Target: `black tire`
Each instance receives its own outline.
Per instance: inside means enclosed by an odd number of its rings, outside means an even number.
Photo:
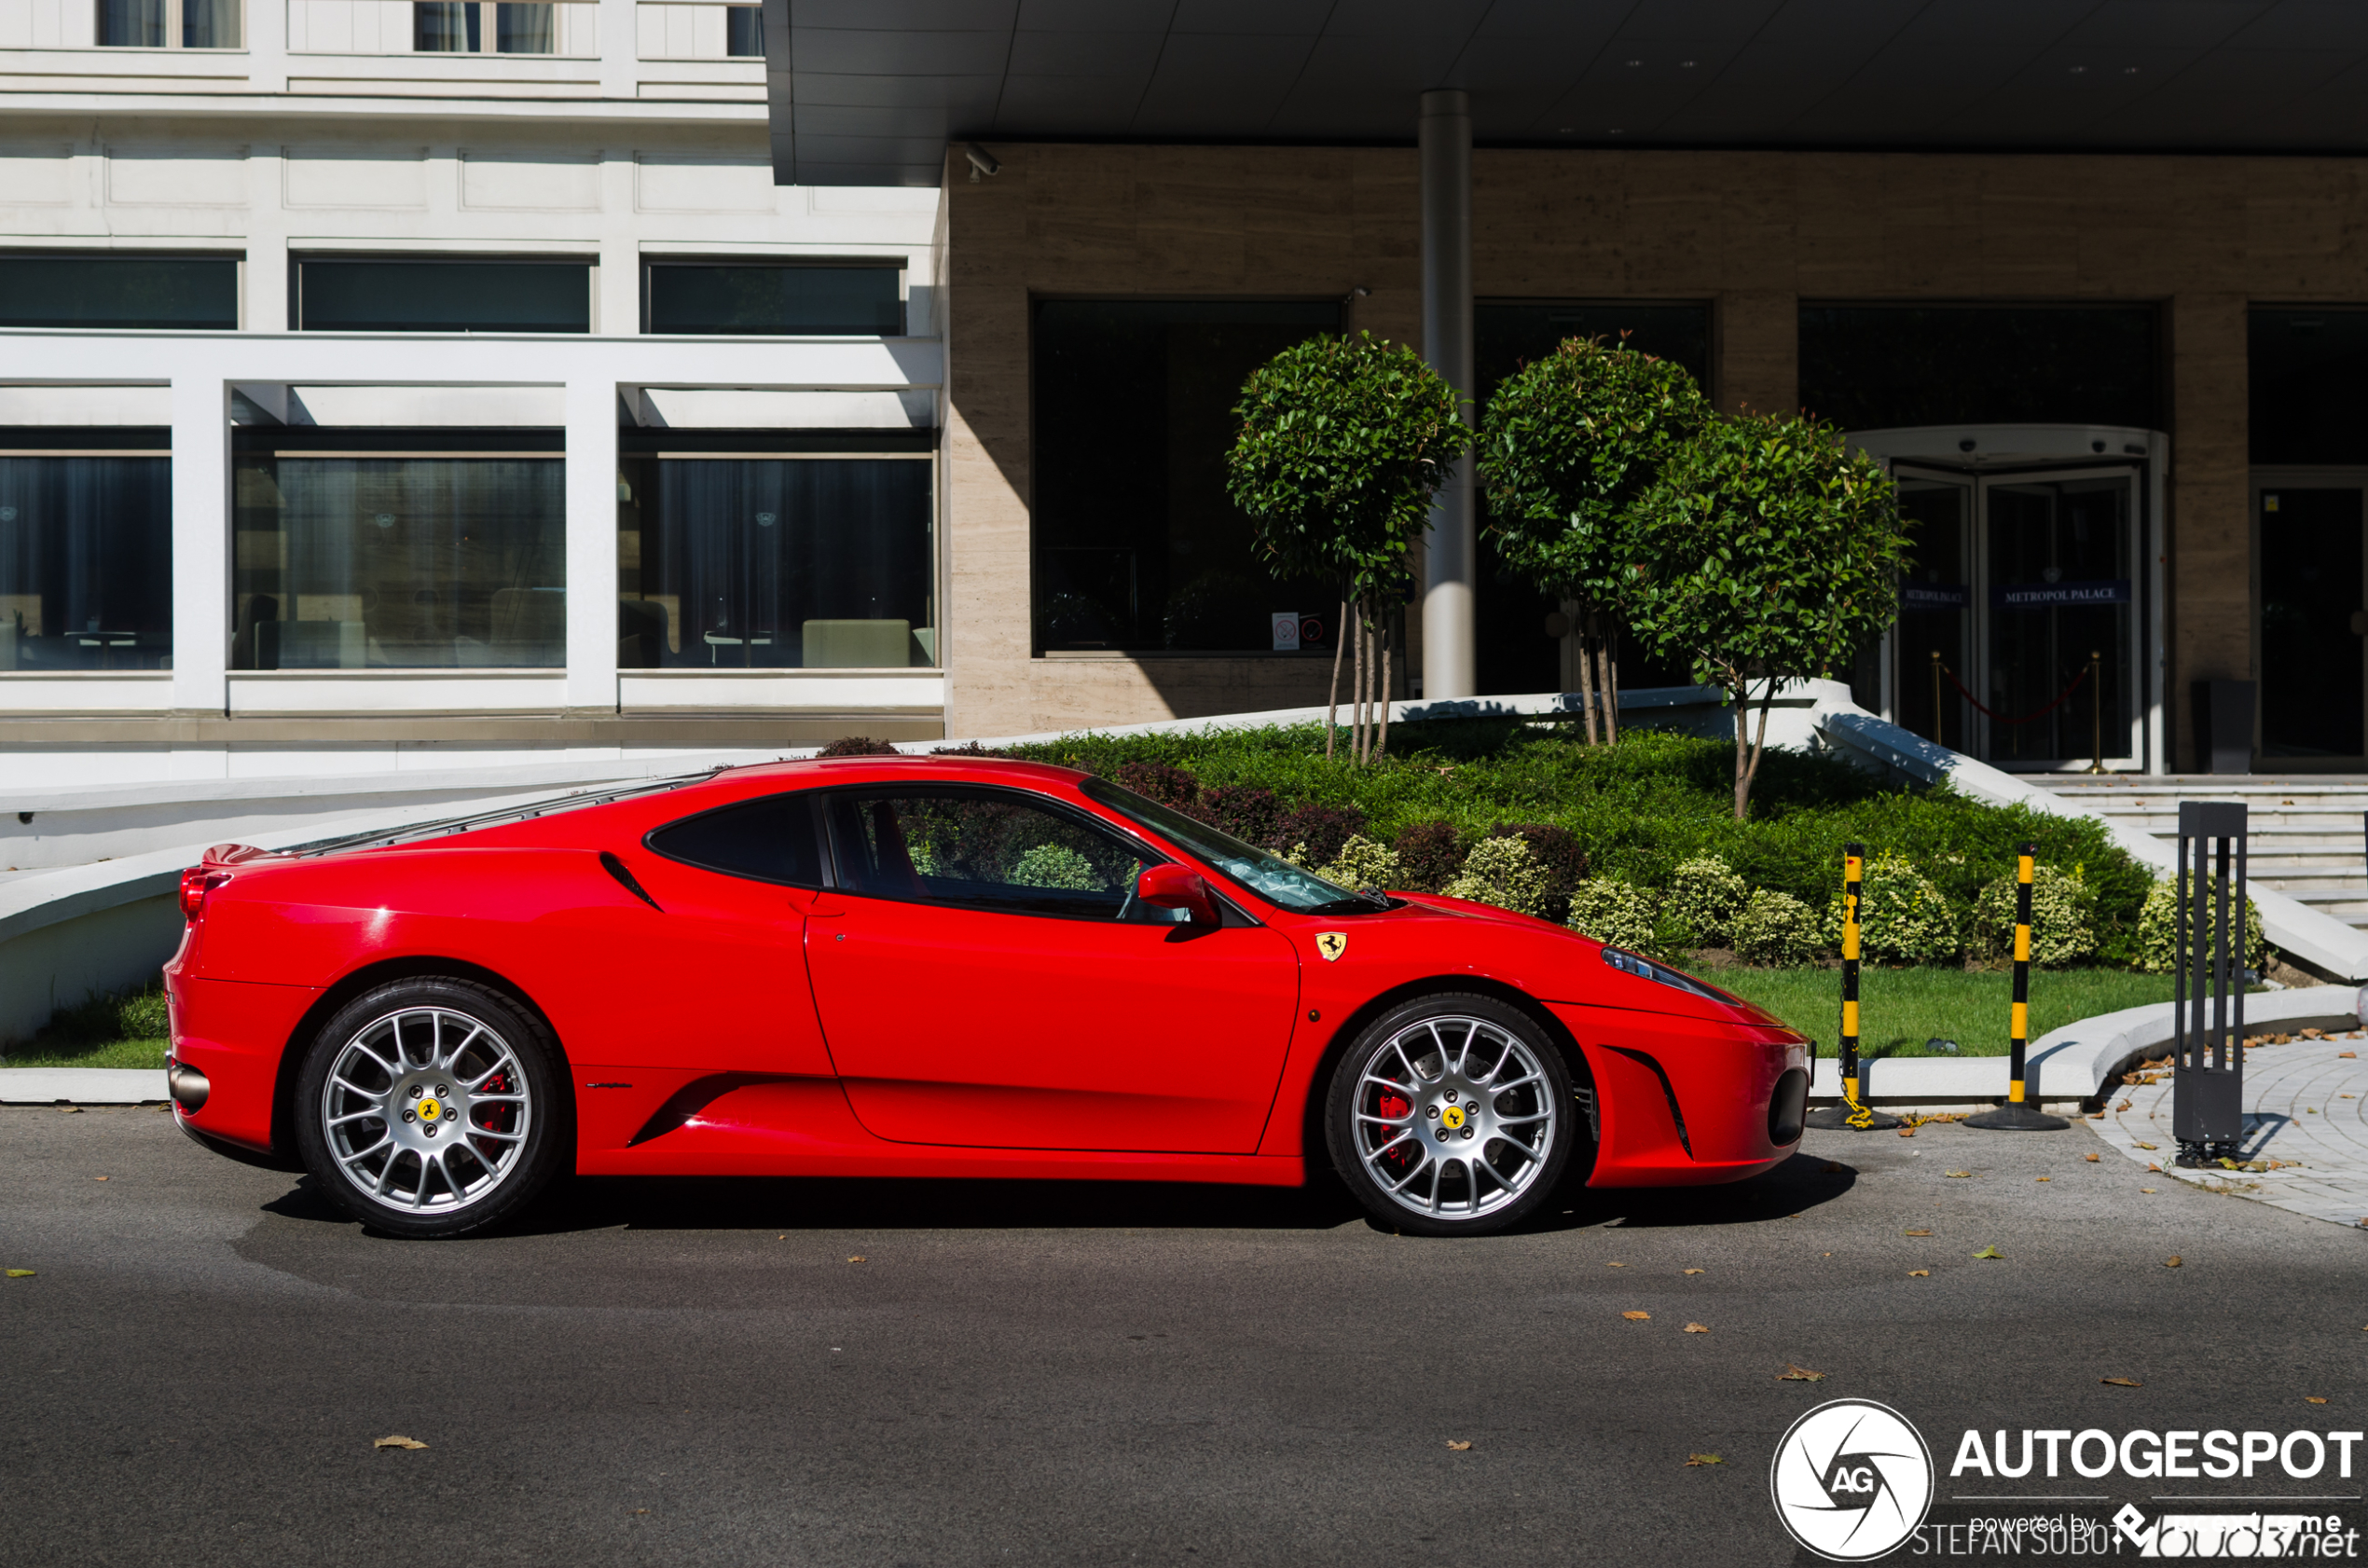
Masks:
[[[542,1020],[500,991],[472,980],[425,976],[380,984],[333,1014],[306,1048],[293,1107],[299,1151],[307,1170],[332,1201],[374,1229],[411,1238],[446,1239],[481,1231],[519,1213],[572,1161],[572,1102],[563,1055]],[[331,1079],[342,1061],[351,1075]]]
[[[1360,1031],[1334,1064],[1327,1093],[1324,1125],[1329,1150],[1342,1181],[1379,1223],[1397,1231],[1439,1236],[1486,1234],[1520,1224],[1554,1198],[1577,1143],[1589,1135],[1562,1052],[1531,1017],[1500,1000],[1474,994],[1450,993],[1419,997],[1389,1010]]]

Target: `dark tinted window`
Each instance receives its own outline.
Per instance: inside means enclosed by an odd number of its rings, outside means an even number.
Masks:
[[[2152,306],[1811,306],[1799,310],[1799,396],[1805,408],[1848,431],[1970,423],[2075,423],[2160,428],[2157,314]]]
[[[1137,876],[1149,859],[1137,848],[1066,813],[1047,809],[1008,791],[971,790],[850,791],[828,796],[831,834],[840,887],[866,896],[966,906],[997,912],[1103,920],[1153,918],[1133,897]]]
[[[765,53],[764,39],[762,7],[755,6],[734,6],[726,10],[726,54],[733,58],[763,58]]]
[[[305,259],[297,267],[297,323],[304,330],[586,333],[590,328],[590,266],[582,262],[420,261],[394,259]]]
[[[651,849],[668,858],[705,869],[750,879],[806,887],[821,886],[819,852],[807,794],[791,793],[769,796],[703,813],[653,831],[645,841]]]
[[[2258,309],[2250,314],[2251,455],[2252,462],[2292,464],[2368,464],[2368,311],[2356,309]]]
[[[233,257],[130,257],[15,255],[0,256],[0,326],[235,330],[238,325],[238,260]]]
[[[1330,658],[1338,598],[1336,583],[1277,583],[1254,547],[1249,519],[1228,499],[1225,459],[1237,432],[1232,412],[1247,375],[1285,347],[1340,328],[1340,307],[1332,302],[1053,301],[1037,306],[1034,337],[1036,638],[1043,650],[1117,649],[1273,652],[1275,612],[1299,612],[1302,656]]]
[[[648,270],[650,332],[654,334],[902,336],[904,328],[901,269],[891,267],[653,264]],[[758,10],[736,7],[729,15],[762,16]]]
[[[33,673],[170,668],[172,650],[171,460],[161,456],[0,456],[0,671]],[[160,447],[167,432],[75,432],[70,439],[101,434],[149,434]],[[70,433],[50,426],[41,433],[52,441]]]

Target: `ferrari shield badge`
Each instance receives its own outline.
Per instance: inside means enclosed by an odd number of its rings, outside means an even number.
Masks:
[[[1338,960],[1344,952],[1347,942],[1347,933],[1335,931],[1317,932],[1315,939],[1320,956],[1328,962]]]

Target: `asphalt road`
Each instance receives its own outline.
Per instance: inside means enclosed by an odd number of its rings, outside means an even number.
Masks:
[[[1755,1563],[1796,1561],[1768,1501],[1770,1451],[1794,1416],[1835,1396],[1885,1400],[1921,1426],[1943,1468],[1963,1427],[2361,1427],[2368,1419],[2368,1234],[2151,1177],[2088,1134],[1812,1134],[1803,1155],[1757,1182],[1689,1193],[1577,1194],[1549,1229],[1465,1243],[1397,1237],[1329,1195],[1124,1185],[681,1181],[577,1183],[516,1233],[454,1245],[392,1242],[341,1219],[297,1178],[234,1164],[189,1144],[154,1109],[0,1111],[0,1264],[37,1272],[0,1282],[0,1561],[15,1564],[1202,1563]],[[1777,1380],[1787,1362],[1827,1374],[1821,1382]],[[427,1449],[374,1450],[394,1433]]]

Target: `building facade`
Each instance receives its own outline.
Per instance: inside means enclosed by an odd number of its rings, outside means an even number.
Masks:
[[[934,189],[777,187],[768,166],[761,9],[708,3],[459,4],[342,0],[0,0],[0,775],[21,789],[475,763],[656,750],[776,749],[856,732],[900,737],[943,734],[941,206]]]

